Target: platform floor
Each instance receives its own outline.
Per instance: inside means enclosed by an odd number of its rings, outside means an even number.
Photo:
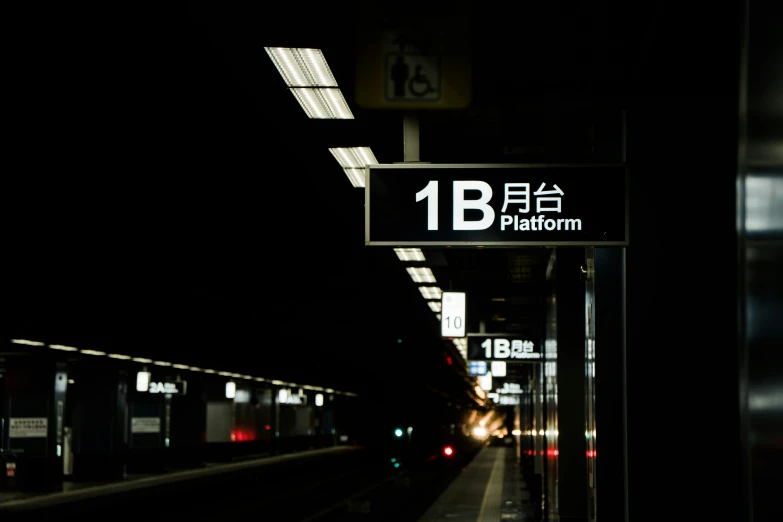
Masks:
[[[520,467],[516,460],[515,448],[488,446],[481,451],[417,522],[469,522],[534,521],[534,510],[530,501],[530,495],[523,479]]]
[[[288,454],[250,459],[237,462],[216,464],[210,463],[202,468],[170,471],[156,474],[143,474],[129,475],[121,480],[98,482],[78,482],[64,481],[60,490],[52,492],[20,491],[0,491],[0,511],[17,508],[50,506],[80,500],[153,487],[164,484],[195,479],[270,465],[305,458],[356,451],[357,447],[350,446],[336,446],[328,448],[303,451]]]

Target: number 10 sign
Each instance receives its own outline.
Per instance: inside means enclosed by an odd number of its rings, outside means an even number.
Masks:
[[[466,302],[466,296],[464,292],[442,292],[441,323],[441,331],[442,337],[459,338],[466,336],[465,318]]]

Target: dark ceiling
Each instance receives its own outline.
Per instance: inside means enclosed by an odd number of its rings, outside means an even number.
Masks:
[[[26,177],[13,209],[13,243],[19,253],[13,273],[10,324],[19,336],[47,335],[56,343],[63,336],[120,344],[133,354],[159,354],[199,363],[219,356],[227,366],[257,368],[261,374],[293,379],[300,375],[329,386],[358,387],[355,377],[380,360],[393,368],[440,341],[438,323],[389,247],[364,247],[363,191],[353,188],[327,149],[338,146],[370,146],[381,163],[403,161],[402,111],[363,109],[355,104],[359,10],[366,2],[346,3],[344,9],[308,4],[312,11],[281,5],[193,2],[186,9],[123,13],[88,31],[76,31],[48,56],[59,85],[46,132],[62,137],[46,149],[69,173],[42,184],[42,173]],[[635,82],[654,15],[643,18],[607,1],[577,8],[531,3],[486,7],[477,3],[440,3],[400,17],[390,15],[389,22],[436,30],[457,14],[468,21],[472,55],[472,105],[462,110],[415,111],[420,126],[421,160],[436,163],[615,161],[621,159],[621,109]],[[442,289],[468,292],[468,328],[528,335],[542,331],[549,248],[521,249],[423,249]],[[267,56],[263,46],[321,47],[356,118],[345,122],[308,120]],[[402,337],[405,355],[394,353]]]

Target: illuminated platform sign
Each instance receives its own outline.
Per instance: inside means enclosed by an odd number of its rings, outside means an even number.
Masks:
[[[564,164],[560,165],[494,164],[389,164],[367,166],[365,189],[365,245],[394,246],[408,245],[415,246],[626,246],[628,242],[628,170],[624,164]]]
[[[536,349],[535,343],[531,340],[506,336],[489,336],[478,334],[468,334],[468,358],[472,361],[483,360],[485,361],[500,360],[508,362],[521,361],[538,361],[542,359],[542,355],[540,351]]]
[[[486,375],[488,370],[486,361],[472,361],[468,360],[468,371],[469,375],[480,376]]]

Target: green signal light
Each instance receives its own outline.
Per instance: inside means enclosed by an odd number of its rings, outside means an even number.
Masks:
[[[402,343],[402,339],[399,339],[398,337],[397,342],[398,343]]]
[[[403,435],[403,430],[399,428],[397,428],[394,433],[398,437],[402,437]]]

